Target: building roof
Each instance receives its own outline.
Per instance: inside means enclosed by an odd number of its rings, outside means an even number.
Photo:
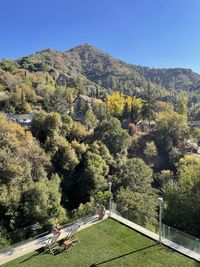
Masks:
[[[73,104],[76,100],[81,98],[81,99],[85,100],[85,101],[90,103],[94,101],[99,100],[99,99],[94,98],[80,94],[80,95],[77,96],[73,102]]]

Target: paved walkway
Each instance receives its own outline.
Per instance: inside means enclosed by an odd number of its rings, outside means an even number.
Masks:
[[[111,218],[112,218],[131,228],[156,241],[159,241],[159,235],[152,232],[122,217],[112,212],[111,214]],[[200,255],[188,249],[173,242],[169,240],[162,237],[162,244],[163,244],[185,255],[200,262]]]
[[[8,262],[13,260],[19,257],[34,251],[44,246],[48,239],[52,237],[53,235],[54,234],[49,234],[44,236],[26,243],[22,245],[16,247],[2,252],[0,254],[0,265],[1,265]],[[101,221],[102,220],[99,220],[97,215],[96,215],[87,219],[87,221],[81,223],[81,225],[78,231],[82,230]],[[60,231],[62,232],[61,233],[58,239],[58,241],[65,238],[68,234],[71,229],[72,225],[70,225]],[[109,216],[105,216],[104,219],[105,219]]]

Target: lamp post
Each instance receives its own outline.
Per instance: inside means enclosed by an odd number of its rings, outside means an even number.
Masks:
[[[162,229],[162,210],[163,198],[161,197],[158,198],[159,204],[159,243],[161,244]]]
[[[111,217],[111,205],[112,197],[111,193],[112,193],[111,189],[112,185],[112,182],[110,182],[108,183],[109,187],[110,196],[109,201],[109,217]]]

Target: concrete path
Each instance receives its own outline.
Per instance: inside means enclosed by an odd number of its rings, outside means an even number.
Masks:
[[[8,262],[13,260],[24,255],[34,251],[44,246],[47,241],[48,240],[53,236],[52,232],[51,234],[46,235],[37,239],[31,241],[24,244],[8,250],[1,252],[0,253],[0,265],[1,265]],[[77,230],[79,231],[84,229],[90,226],[100,222],[102,220],[99,220],[97,215],[96,215],[89,218],[87,218],[87,221],[80,223],[80,228]],[[67,226],[67,227],[62,229],[58,239],[57,238],[58,241],[65,238],[68,234],[71,229],[72,229],[72,225]],[[105,219],[108,217],[107,215],[103,218]]]
[[[159,240],[159,235],[152,232],[122,217],[112,212],[111,214],[111,218],[112,218],[131,228],[148,237],[158,242]],[[188,249],[173,242],[169,240],[162,237],[162,244],[163,244],[185,255],[200,262],[200,255]]]

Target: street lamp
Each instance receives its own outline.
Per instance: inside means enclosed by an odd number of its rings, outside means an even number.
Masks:
[[[112,191],[111,193],[112,182],[108,182],[110,195],[109,202],[109,217],[111,217],[111,208],[112,194],[111,196]]]
[[[161,244],[162,229],[162,210],[163,198],[161,197],[158,198],[159,204],[159,243]]]

